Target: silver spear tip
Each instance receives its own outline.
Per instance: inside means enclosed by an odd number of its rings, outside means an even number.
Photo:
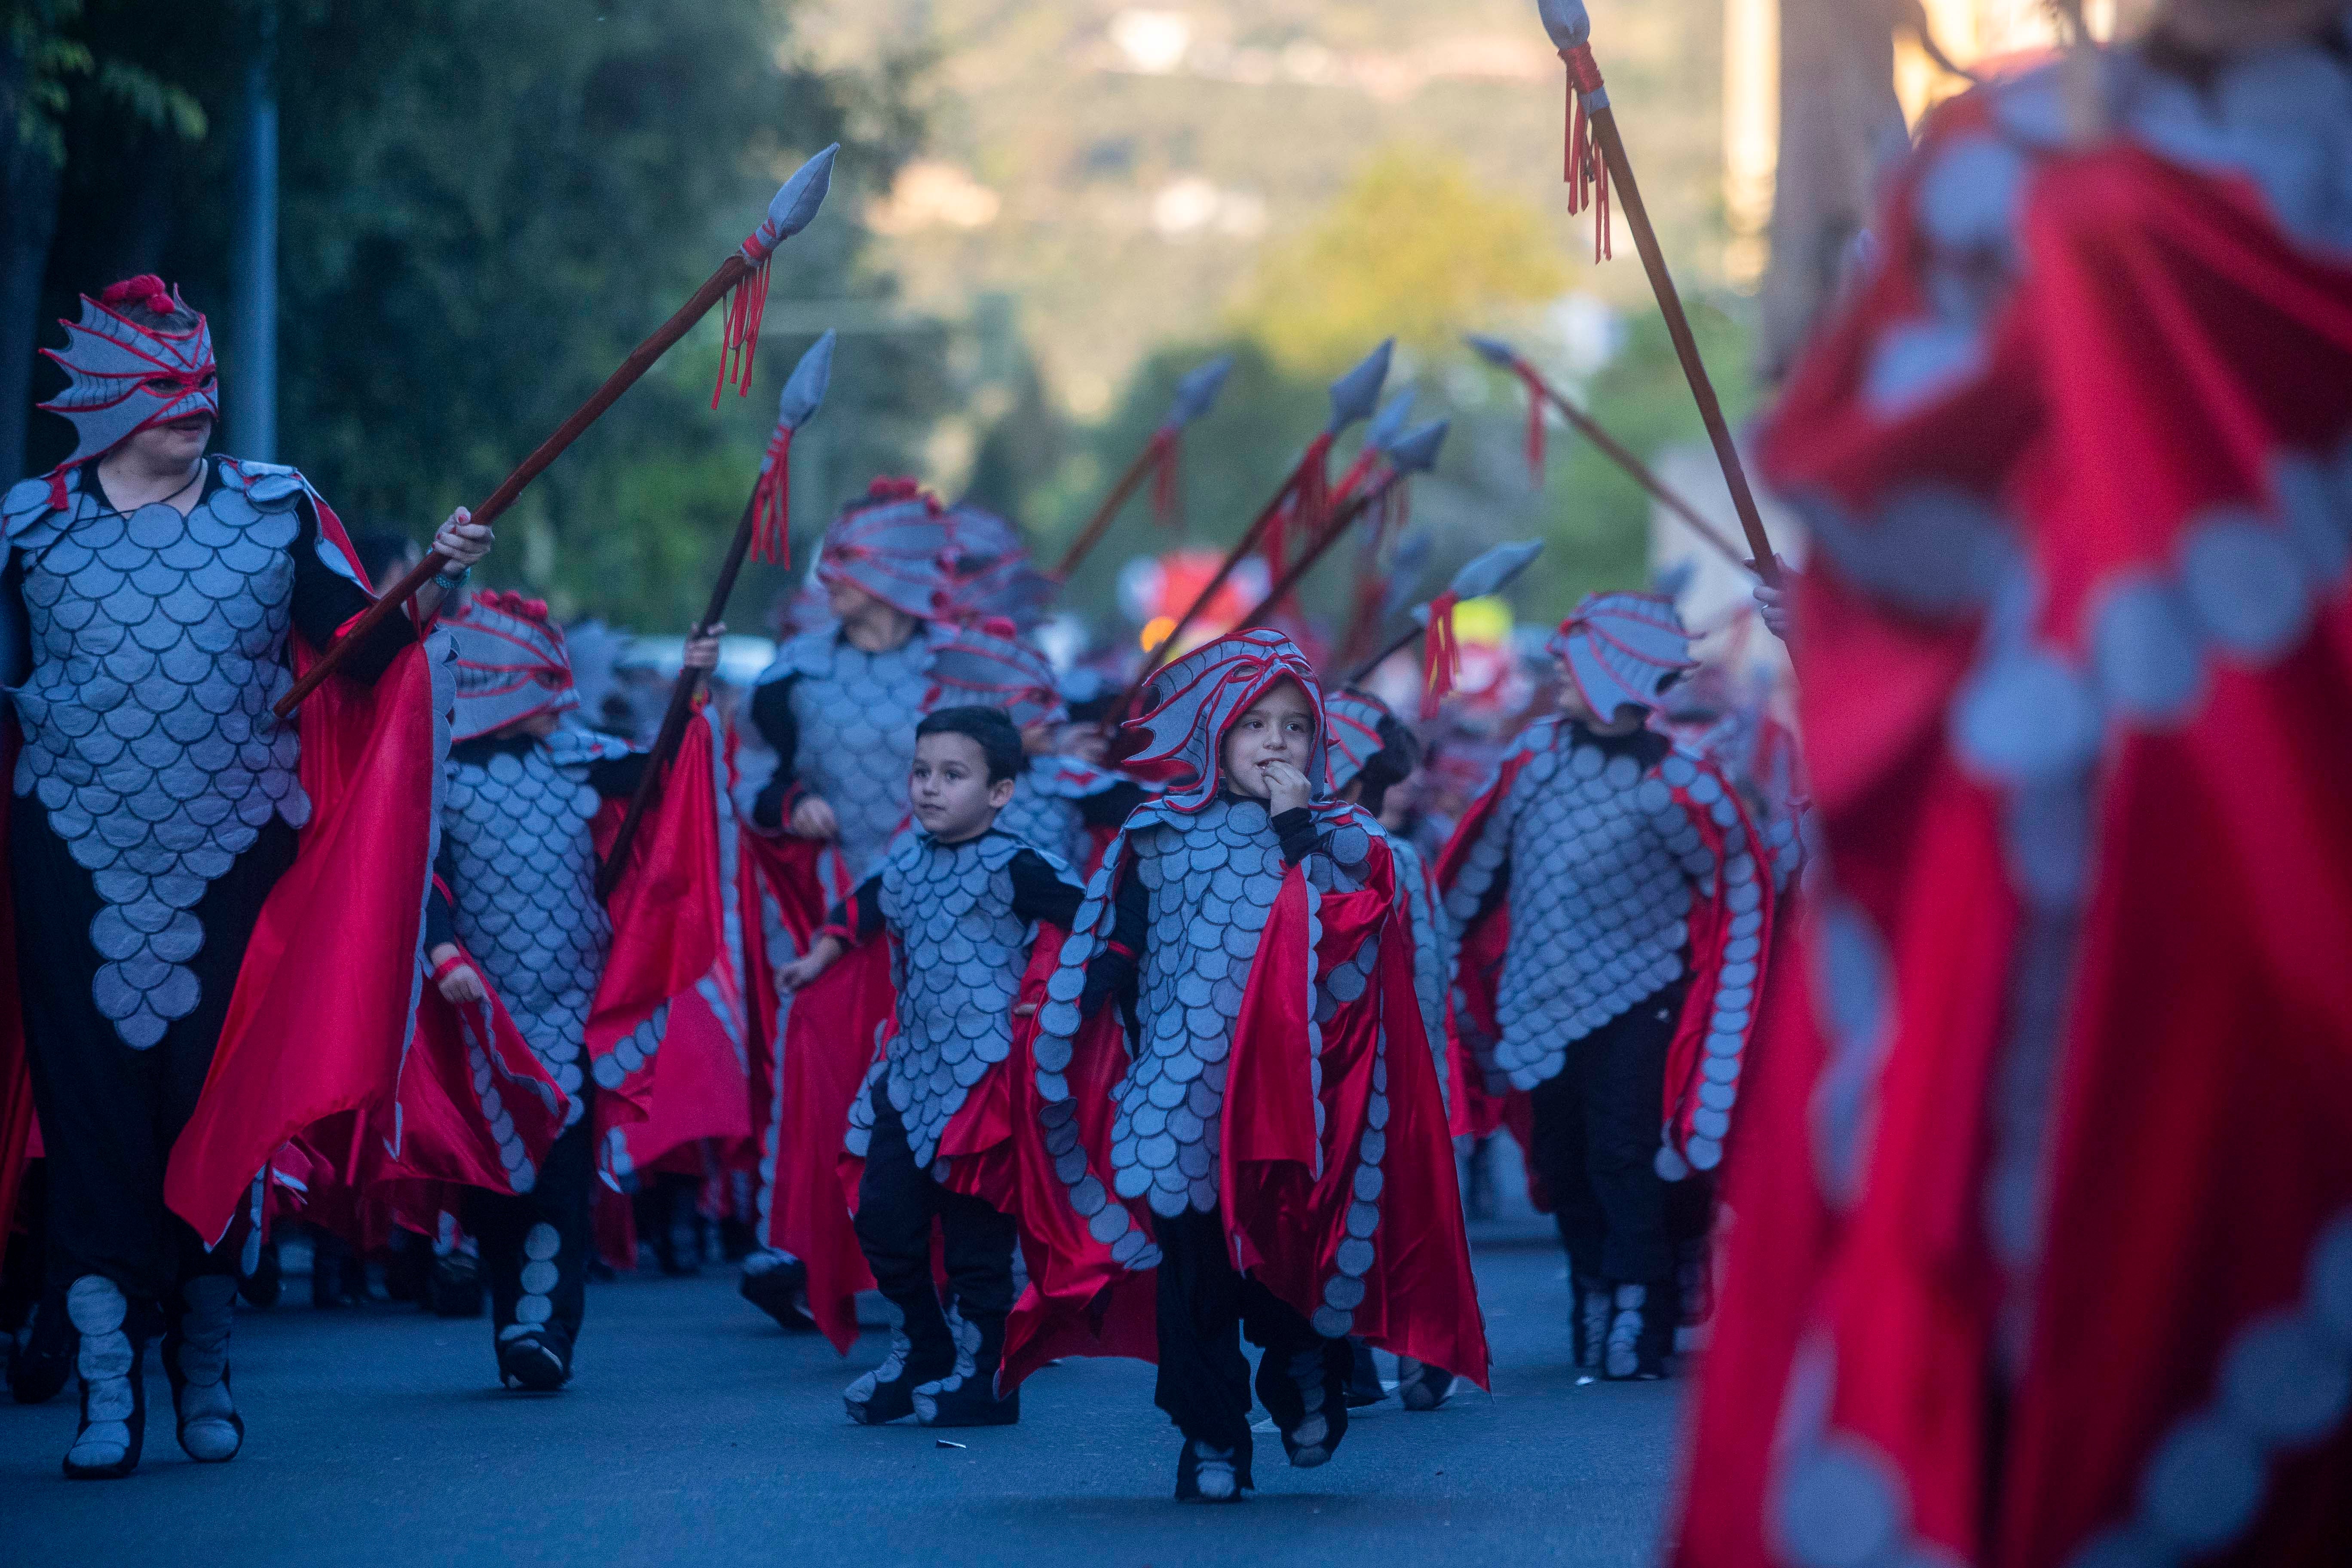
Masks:
[[[1385,450],[1391,465],[1402,473],[1423,472],[1433,468],[1449,428],[1449,421],[1438,420],[1423,425],[1402,437]]]
[[[1409,386],[1384,404],[1367,428],[1366,444],[1377,450],[1386,451],[1396,440],[1411,413],[1414,398],[1414,391]]]
[[[1370,415],[1376,407],[1394,348],[1394,338],[1385,340],[1355,367],[1332,384],[1329,392],[1331,420],[1328,430],[1334,435]]]
[[[1465,334],[1464,342],[1481,356],[1499,368],[1507,370],[1515,368],[1518,361],[1516,350],[1507,342],[1498,338],[1481,334]]]
[[[1197,366],[1180,380],[1166,422],[1168,428],[1181,428],[1204,416],[1214,404],[1235,362],[1233,355],[1226,353]]]
[[[1458,570],[1450,583],[1447,590],[1461,599],[1479,598],[1498,593],[1519,574],[1540,552],[1544,545],[1539,540],[1500,543],[1478,554]]]
[[[816,216],[829,190],[831,173],[840,145],[835,142],[809,159],[781,187],[768,207],[768,226],[773,230],[779,242],[800,232]]]
[[[1538,8],[1540,19],[1556,49],[1567,51],[1590,42],[1591,29],[1591,18],[1582,0],[1538,0]]]
[[[828,391],[837,333],[828,328],[803,355],[785,383],[780,397],[778,426],[793,431],[801,428],[817,411]]]

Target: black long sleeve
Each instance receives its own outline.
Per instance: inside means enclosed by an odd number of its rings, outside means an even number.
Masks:
[[[1066,930],[1072,925],[1084,899],[1083,889],[1066,880],[1033,849],[1024,847],[1009,867],[1013,888],[1013,913],[1025,923],[1041,921]]]
[[[753,688],[748,708],[754,726],[777,759],[775,771],[755,799],[751,813],[753,826],[769,834],[782,832],[785,819],[785,804],[796,787],[798,726],[790,700],[790,689],[796,676],[789,676]]]
[[[1078,802],[1082,819],[1088,826],[1116,828],[1123,825],[1129,816],[1149,798],[1147,792],[1135,782],[1123,780],[1095,794],[1081,797]]]
[[[837,933],[845,938],[845,946],[857,946],[879,932],[883,925],[879,896],[882,886],[882,874],[877,872],[867,879],[828,912],[823,933]]]
[[[294,573],[289,608],[296,627],[313,648],[322,649],[333,642],[341,627],[367,609],[373,601],[358,585],[328,567],[319,554],[320,529],[314,507],[306,496],[298,505],[300,529],[292,551]],[[384,617],[338,668],[363,684],[373,684],[388,668],[402,649],[416,642],[416,631],[407,613],[394,613]]]
[[[1312,809],[1303,806],[1274,816],[1271,824],[1277,835],[1286,867],[1297,867],[1316,847],[1322,836]]]
[[[640,786],[649,761],[649,752],[634,752],[625,756],[600,759],[588,765],[589,783],[604,799],[632,799]]]

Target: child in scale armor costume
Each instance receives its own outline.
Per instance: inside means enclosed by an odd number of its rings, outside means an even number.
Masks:
[[[929,704],[935,653],[950,629],[936,618],[949,577],[950,532],[940,503],[909,479],[881,479],[841,510],[825,531],[814,573],[833,618],[788,639],[745,703],[754,738],[774,760],[765,776],[747,755],[742,787],[750,798],[746,847],[764,876],[757,931],[746,927],[747,944],[761,948],[751,967],[770,972],[796,957],[828,907],[869,875],[906,818],[906,778],[915,752],[914,728]],[[779,992],[771,1016],[756,1019],[767,1053],[757,1218],[759,1247],[744,1260],[741,1294],[790,1329],[811,1326],[802,1306],[807,1270],[778,1244],[774,1199],[783,1105],[779,1088],[791,997]],[[793,855],[784,837],[814,855]]]
[[[1392,849],[1366,812],[1330,797],[1320,695],[1310,662],[1279,633],[1251,629],[1179,658],[1151,681],[1133,768],[1170,787],[1135,813],[1106,853],[1047,989],[1035,1049],[1040,1121],[1068,1202],[1120,1266],[1158,1268],[1158,1403],[1182,1432],[1175,1493],[1180,1500],[1237,1502],[1251,1489],[1250,1370],[1238,1343],[1244,1334],[1265,1350],[1255,1381],[1294,1466],[1324,1464],[1345,1435],[1349,1335],[1483,1381],[1488,1362],[1467,1261],[1445,1116],[1414,995],[1406,902]],[[1072,1047],[1096,998],[1118,994],[1136,1024],[1131,1066],[1111,1093],[1107,1173],[1076,1139]],[[1413,1268],[1400,1268],[1398,1236],[1414,1237]]]
[[[667,1025],[667,997],[641,999],[625,1011],[633,1026],[591,1062],[590,1022],[627,1003],[606,984],[616,922],[596,889],[600,855],[592,823],[636,794],[648,759],[624,742],[563,721],[579,702],[562,632],[551,624],[545,604],[509,594],[478,594],[449,625],[459,659],[436,895],[427,909],[427,962],[440,995],[455,1007],[488,1009],[490,995],[566,1098],[563,1129],[530,1171],[512,1171],[511,1192],[469,1190],[463,1215],[489,1290],[499,1378],[509,1386],[549,1392],[567,1384],[583,1318],[591,1237],[592,1180],[603,1116],[591,1116],[600,1095],[648,1074]],[[716,667],[720,626],[688,640],[681,679]],[[688,897],[652,911],[667,938],[694,924],[702,900]],[[648,846],[663,836],[656,817],[694,793],[684,786],[666,791],[640,836]],[[715,891],[718,864],[715,837],[690,858],[708,864],[702,880]],[[707,730],[695,724],[693,755],[707,759]],[[703,945],[716,952],[716,930],[701,932]]]
[[[311,1104],[290,1090],[257,1115],[247,1096],[281,1050],[301,1050],[320,1079],[366,1094],[364,1052],[385,1034],[404,1039],[430,830],[432,721],[441,674],[415,645],[446,592],[487,552],[490,531],[455,513],[434,542],[455,565],[402,616],[387,618],[297,724],[271,711],[292,680],[294,653],[313,658],[372,602],[340,521],[293,468],[205,455],[220,407],[207,322],[158,279],[142,276],[86,299],[56,361],[70,383],[47,407],[76,426],[75,451],[47,477],[22,481],[0,502],[0,683],[14,709],[0,747],[16,761],[6,833],[18,993],[0,1001],[0,1214],[7,1211],[23,1151],[25,1069],[46,1137],[50,1266],[77,1333],[82,1423],[63,1466],[73,1479],[128,1476],[142,1454],[144,1343],[159,1319],[183,1449],[203,1463],[234,1458],[245,1431],[230,1394],[228,1343],[237,1247],[194,1229],[182,1213],[231,1212],[254,1170]],[[273,891],[316,885],[303,830],[326,805],[320,787],[386,812],[381,843],[416,852],[395,878],[341,868],[341,931],[299,930]],[[257,1006],[227,1025],[248,945],[264,927],[286,945],[278,966],[338,970],[339,995],[306,992],[296,1016]],[[395,730],[412,744],[400,765],[347,783],[321,783],[305,771],[303,735],[361,745]],[[197,1158],[180,1146],[192,1121],[213,1134]],[[231,1057],[265,1067],[257,1077],[212,1070]]]
[[[1769,934],[1772,874],[1748,816],[1713,763],[1647,727],[1663,692],[1692,667],[1686,633],[1671,601],[1645,594],[1590,595],[1549,645],[1564,669],[1559,713],[1531,725],[1505,756],[1496,778],[1465,813],[1438,868],[1448,917],[1463,933],[1452,1015],[1454,1034],[1493,1095],[1527,1094],[1535,1128],[1529,1161],[1549,1193],[1571,1267],[1575,1362],[1615,1380],[1660,1378],[1679,1322],[1679,1265],[1667,1184],[1720,1164]]]
[[[845,951],[887,934],[896,1019],[850,1107],[844,1148],[862,1163],[855,1220],[856,1240],[878,1289],[901,1316],[888,1361],[858,1379],[844,1396],[852,1421],[880,1426],[913,1414],[923,1426],[1006,1425],[1019,1419],[1018,1388],[994,1392],[1013,1294],[1014,1219],[990,1203],[954,1168],[971,1152],[962,1123],[982,1108],[984,1083],[1013,1053],[1016,1004],[1039,925],[1067,929],[1082,897],[1066,862],[1004,830],[1002,818],[1024,761],[1019,733],[1003,710],[968,706],[940,709],[920,722],[908,787],[916,826],[895,840],[881,867],[833,911],[810,952],[778,974],[779,987],[794,993],[824,974]],[[933,1219],[940,1221],[952,1310],[944,1309],[932,1276]]]

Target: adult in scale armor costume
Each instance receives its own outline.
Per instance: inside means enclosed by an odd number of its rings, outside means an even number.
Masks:
[[[1135,813],[1108,850],[1047,988],[1034,1051],[1037,1118],[1064,1203],[1118,1268],[1157,1268],[1159,1403],[1182,1432],[1175,1494],[1182,1500],[1237,1501],[1251,1489],[1250,1373],[1239,1340],[1264,1347],[1255,1382],[1295,1466],[1326,1463],[1345,1436],[1350,1333],[1418,1361],[1484,1380],[1486,1367],[1442,1101],[1414,994],[1407,905],[1391,846],[1363,810],[1330,797],[1321,699],[1309,661],[1279,633],[1249,630],[1179,658],[1152,679],[1133,768],[1170,787]],[[1135,1023],[1131,1066],[1107,1089],[1107,1107],[1078,1103],[1100,1079],[1073,1059],[1094,997],[1116,994]],[[1086,1137],[1106,1110],[1109,1127],[1098,1143]]]
[[[81,1426],[64,1465],[69,1477],[127,1476],[142,1452],[144,1345],[159,1320],[183,1447],[198,1461],[233,1458],[244,1434],[230,1392],[227,1336],[236,1249],[180,1217],[192,1208],[226,1229],[221,1161],[233,1194],[274,1147],[307,1119],[294,1087],[251,1105],[239,1099],[301,1028],[322,1073],[405,1036],[423,880],[402,872],[388,886],[356,858],[341,870],[352,948],[331,958],[296,941],[273,967],[348,965],[348,1012],[246,1010],[238,1060],[264,1062],[257,1078],[230,1073],[207,1087],[247,952],[281,881],[309,889],[319,873],[302,830],[330,806],[303,763],[309,736],[393,735],[406,750],[349,787],[396,810],[379,843],[420,851],[429,843],[434,679],[415,645],[449,584],[436,582],[344,666],[352,684],[383,688],[344,716],[344,686],[286,721],[270,706],[291,685],[295,649],[313,657],[371,602],[342,527],[294,469],[205,455],[219,410],[216,374],[206,321],[154,278],[138,278],[87,300],[55,359],[70,383],[47,407],[75,425],[79,444],[57,471],[16,485],[0,506],[0,678],[14,712],[7,849],[16,972],[2,1034],[17,1029],[47,1149],[50,1272],[65,1284],[81,1387]],[[490,541],[459,511],[436,535],[460,579]],[[194,1158],[174,1145],[198,1118],[251,1157]],[[0,1150],[0,1211],[11,1187],[21,1141]],[[0,1061],[0,1100],[15,1087],[15,1063]],[[0,1129],[23,1127],[13,1107],[0,1107]]]
[[[453,1007],[509,1021],[565,1099],[560,1135],[530,1160],[511,1159],[505,1190],[470,1190],[463,1207],[490,1297],[499,1373],[508,1385],[547,1392],[568,1383],[583,1319],[591,1237],[592,1169],[615,1119],[603,1114],[604,1095],[647,1079],[666,1043],[672,982],[634,998],[625,994],[636,975],[658,967],[683,978],[699,976],[693,962],[614,966],[616,916],[596,891],[600,822],[636,795],[648,758],[625,742],[565,722],[579,702],[562,632],[550,623],[545,604],[512,595],[476,595],[450,625],[458,669],[436,897],[427,911],[427,958],[438,993]],[[692,784],[709,776],[708,729],[698,721],[640,837],[650,856],[673,861],[692,891],[636,915],[659,928],[650,942],[715,955],[718,863],[715,803]],[[688,640],[683,666],[688,672],[715,668],[721,626]],[[625,879],[613,902],[625,915],[633,909]]]
[[[1881,180],[1869,250],[1759,434],[1765,477],[1808,522],[1809,568],[1767,612],[1789,637],[1818,849],[1807,858],[1801,961],[1776,965],[1726,1200],[1738,1215],[1693,1432],[1675,1568],[1963,1563],[1990,1568],[2315,1568],[2345,1563],[2352,1521],[2352,844],[2346,835],[2352,651],[2352,16],[2341,0],[2158,0],[2134,41],[2021,63],[1932,111],[1907,162]]]
[[[1534,1126],[1529,1159],[1549,1194],[1572,1271],[1571,1337],[1576,1363],[1615,1379],[1662,1377],[1679,1320],[1679,1270],[1669,1183],[1720,1164],[1770,931],[1773,882],[1752,822],[1713,763],[1647,727],[1663,692],[1692,667],[1687,637],[1671,601],[1645,594],[1590,595],[1549,644],[1562,667],[1561,713],[1533,724],[1505,756],[1496,778],[1465,814],[1438,868],[1448,916],[1464,932],[1452,1020],[1488,1095],[1527,1095]]]
[[[743,1262],[742,1294],[789,1328],[807,1326],[800,1303],[807,1271],[778,1244],[774,1195],[784,1096],[780,1092],[791,997],[768,986],[764,975],[803,952],[826,909],[870,873],[907,818],[906,778],[914,752],[914,730],[930,697],[934,653],[950,629],[936,619],[949,573],[950,535],[940,505],[911,480],[884,479],[842,510],[824,531],[815,572],[833,619],[788,639],[747,700],[752,735],[772,762],[762,773],[757,750],[747,748],[742,789],[749,803],[743,857],[761,917],[753,931],[746,900],[746,941],[761,951],[750,962],[755,1027],[762,1038],[766,1088],[755,1123],[761,1140],[757,1223],[759,1247]]]
[[[933,655],[934,705],[973,704],[1003,710],[1021,735],[1024,755],[1011,797],[996,817],[999,829],[1056,856],[1073,867],[1090,868],[1099,847],[1147,797],[1144,786],[1115,770],[1054,751],[1069,717],[1044,654],[1019,637],[1011,622],[993,619],[959,626]]]

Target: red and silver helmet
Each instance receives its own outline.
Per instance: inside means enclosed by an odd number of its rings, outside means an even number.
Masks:
[[[1383,729],[1395,721],[1386,704],[1367,692],[1350,687],[1331,694],[1325,703],[1328,760],[1333,789],[1344,790],[1384,748]]]
[[[1055,589],[1055,581],[1034,564],[1026,542],[1010,521],[966,503],[960,503],[945,513],[950,533],[950,581],[945,593],[947,613],[954,618],[978,620],[1003,618],[1024,633],[1034,628],[1044,618]]]
[[[1058,692],[1050,663],[1040,651],[1021,640],[1012,622],[999,619],[961,626],[934,649],[929,670],[935,684],[929,708],[971,705],[1002,708],[1016,728],[1024,730],[1042,722],[1059,723],[1067,719],[1067,710]]]
[[[218,418],[220,411],[216,366],[207,319],[188,310],[176,290],[150,274],[110,285],[97,300],[83,295],[79,322],[60,321],[68,339],[65,349],[41,351],[66,372],[69,384],[56,397],[39,406],[72,422],[79,437],[73,452],[51,474],[53,504],[63,505],[63,477],[68,470],[100,457],[142,429],[200,413]],[[125,312],[134,307],[159,317],[191,316],[193,324],[167,327],[142,323]]]
[[[455,712],[451,741],[470,741],[542,713],[565,711],[580,705],[563,632],[551,623],[546,603],[516,594],[489,591],[470,595],[460,615],[442,622],[455,639],[457,653]]]
[[[848,582],[901,612],[927,620],[940,617],[941,594],[949,580],[950,531],[940,502],[910,479],[877,479],[865,496],[845,507],[826,530],[815,572],[822,583]]]
[[[1197,812],[1216,796],[1221,744],[1234,722],[1269,690],[1285,680],[1297,681],[1315,711],[1318,731],[1328,731],[1322,694],[1312,663],[1288,637],[1268,628],[1250,628],[1215,640],[1177,660],[1154,675],[1144,696],[1145,711],[1126,727],[1142,732],[1145,745],[1124,764],[1136,776],[1169,784],[1165,801],[1179,811]],[[1315,796],[1330,793],[1325,747],[1313,745],[1306,770]]]
[[[1627,704],[1651,711],[1658,708],[1664,691],[1697,665],[1689,653],[1689,637],[1674,602],[1661,595],[1627,592],[1589,594],[1547,644],[1548,650],[1560,659],[1592,712],[1604,721]]]

